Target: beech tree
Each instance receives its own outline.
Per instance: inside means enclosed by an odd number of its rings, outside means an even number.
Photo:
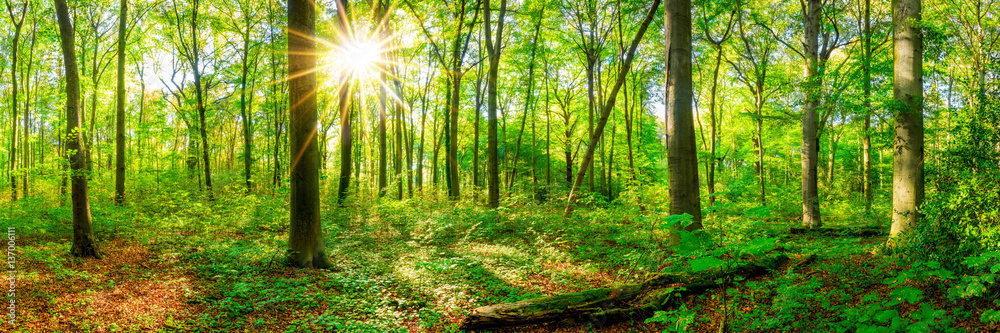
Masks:
[[[289,263],[292,267],[304,268],[328,268],[331,264],[326,256],[320,219],[319,170],[318,144],[315,134],[317,130],[316,73],[315,6],[311,0],[288,0],[288,50],[290,121],[289,133],[290,139],[289,148],[291,153],[290,168],[290,200]]]
[[[83,140],[80,128],[79,98],[80,94],[79,81],[79,75],[76,62],[75,41],[75,35],[73,24],[70,20],[68,7],[65,0],[55,0],[55,4],[60,34],[63,59],[65,70],[66,92],[67,141],[66,148],[69,155],[72,187],[73,241],[71,252],[75,257],[91,257],[99,259],[103,256],[98,249],[93,233],[92,222],[88,191],[88,180],[85,168],[85,148],[80,144]]]
[[[488,116],[488,144],[487,151],[488,159],[487,164],[488,180],[488,207],[496,209],[499,205],[500,184],[499,179],[499,166],[497,130],[497,81],[499,61],[503,38],[504,18],[506,14],[506,0],[501,0],[495,33],[491,30],[492,10],[490,0],[485,0],[484,6],[484,22],[485,40],[489,57],[489,64],[487,84]]]
[[[120,0],[117,58],[117,66],[116,121],[116,163],[115,182],[116,193],[115,200],[118,205],[123,205],[125,198],[125,171],[126,167],[125,152],[125,86],[124,82],[125,72],[125,48],[126,42],[127,0]]]
[[[669,32],[666,36],[667,54],[667,150],[670,211],[671,215],[689,214],[693,223],[683,227],[689,231],[703,228],[701,221],[702,216],[699,189],[699,180],[693,116],[692,111],[693,95],[691,69],[692,53],[691,0],[667,0],[665,4],[664,23]],[[676,233],[671,233],[670,244],[679,244],[680,236]]]
[[[893,2],[894,76],[893,87],[895,126],[893,165],[893,185],[892,224],[890,232],[890,244],[901,235],[913,229],[920,219],[920,207],[924,199],[924,140],[923,117],[923,39],[921,29],[921,0],[897,0]]]

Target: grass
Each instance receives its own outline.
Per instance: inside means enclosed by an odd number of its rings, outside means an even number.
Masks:
[[[6,214],[18,231],[19,258],[17,327],[12,332],[381,332],[458,332],[458,322],[478,306],[638,282],[676,262],[665,247],[664,214],[627,205],[581,207],[573,220],[562,219],[560,202],[538,204],[525,199],[508,201],[505,208],[492,212],[471,201],[453,203],[439,200],[432,194],[399,202],[388,199],[372,205],[350,200],[343,209],[325,198],[323,222],[327,253],[333,260],[332,270],[297,270],[283,266],[287,226],[286,192],[243,196],[234,188],[220,195],[216,204],[201,203],[194,193],[179,191],[145,193],[130,206],[119,209],[106,200],[94,201],[95,229],[106,259],[98,260],[69,257],[69,210],[48,199],[27,199],[10,206]],[[654,332],[683,328],[699,332],[717,332],[722,322],[735,331],[850,331],[861,328],[910,330],[979,331],[998,328],[997,323],[985,324],[979,317],[993,305],[988,298],[953,299],[947,296],[949,286],[959,283],[959,277],[940,279],[895,256],[872,255],[884,239],[798,236],[784,233],[797,222],[768,209],[745,209],[729,205],[705,221],[717,244],[739,244],[762,237],[779,237],[777,246],[792,254],[817,254],[819,259],[811,265],[792,270],[783,268],[766,277],[736,282],[702,295],[686,297],[682,308],[666,309],[650,324],[640,320],[599,328],[586,325],[554,325],[506,329],[499,332],[563,331]],[[888,222],[833,213],[829,225],[884,225]],[[885,281],[911,272],[915,277],[892,285]]]

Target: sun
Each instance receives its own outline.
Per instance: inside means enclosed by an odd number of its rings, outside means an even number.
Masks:
[[[382,61],[382,55],[383,51],[379,43],[373,41],[363,40],[357,40],[346,43],[335,50],[336,66],[347,75],[357,78],[366,79],[370,79],[375,77],[380,73],[379,65]]]

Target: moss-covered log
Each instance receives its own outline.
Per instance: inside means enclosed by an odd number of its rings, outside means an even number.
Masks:
[[[462,330],[475,330],[555,322],[592,323],[599,326],[630,319],[642,319],[652,316],[655,310],[676,305],[681,299],[675,295],[696,294],[718,286],[717,280],[727,277],[740,276],[749,278],[766,274],[788,261],[788,255],[778,254],[768,257],[739,263],[738,265],[688,274],[659,274],[641,283],[612,288],[595,289],[574,293],[524,300],[517,302],[492,305],[478,308],[462,321],[461,326]]]

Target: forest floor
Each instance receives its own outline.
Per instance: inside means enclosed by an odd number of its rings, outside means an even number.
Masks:
[[[350,332],[459,332],[458,323],[478,306],[639,282],[670,265],[660,220],[630,207],[582,208],[574,220],[561,219],[559,205],[519,204],[494,213],[471,203],[404,201],[365,206],[350,202],[343,210],[326,201],[323,218],[327,253],[335,262],[331,270],[295,270],[282,265],[287,229],[287,205],[280,196],[229,196],[210,206],[176,193],[145,198],[142,205],[118,209],[109,203],[95,202],[95,225],[104,259],[77,259],[69,256],[71,232],[68,207],[41,200],[24,200],[9,212],[17,231],[18,263],[16,332],[314,332],[332,330]],[[739,242],[754,237],[777,237],[779,249],[794,257],[816,253],[816,262],[795,269],[781,268],[769,275],[738,282],[683,299],[684,306],[662,312],[658,323],[644,323],[642,319],[605,326],[553,324],[492,330],[496,332],[664,332],[682,328],[695,332],[718,332],[723,321],[734,332],[812,331],[998,331],[1000,326],[982,324],[980,313],[996,306],[984,299],[954,300],[946,295],[957,278],[935,276],[932,264],[918,264],[875,253],[886,238],[793,235],[786,233],[796,222],[784,218],[758,219],[722,215],[706,222],[710,231],[728,230],[725,242]],[[857,224],[858,219],[830,218],[828,224]]]

